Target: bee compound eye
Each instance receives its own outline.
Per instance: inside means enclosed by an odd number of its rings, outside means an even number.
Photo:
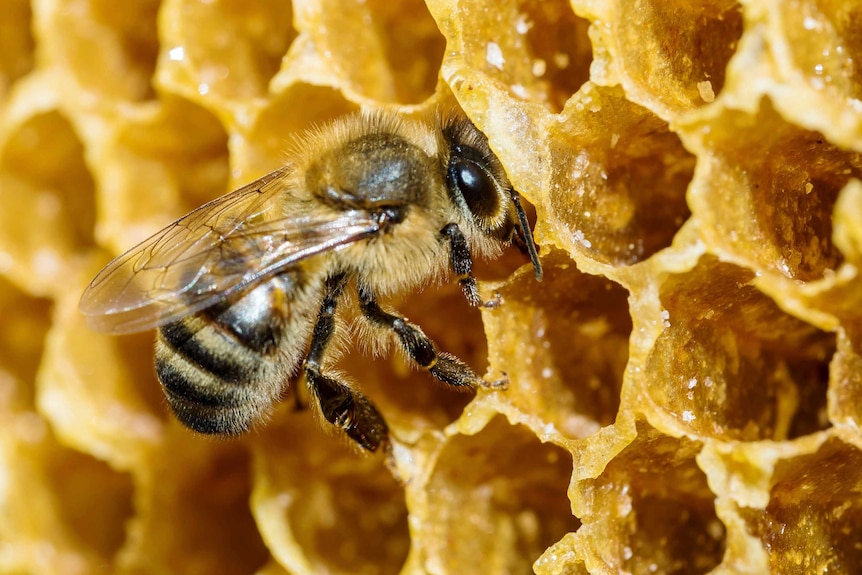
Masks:
[[[499,198],[496,186],[487,171],[473,161],[467,160],[458,160],[453,162],[450,168],[450,177],[456,188],[465,201],[472,214],[476,217],[486,217],[496,215],[499,210]]]

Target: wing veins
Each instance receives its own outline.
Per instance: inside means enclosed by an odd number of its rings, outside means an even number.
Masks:
[[[302,204],[291,204],[292,192],[282,184],[282,169],[207,204],[181,218],[111,262],[96,276],[82,297],[80,307],[94,328],[115,333],[123,333],[153,328],[201,310],[272,276],[302,260],[372,236],[380,232],[380,221],[372,214],[361,210],[346,212],[325,212],[308,215],[275,216],[290,207],[299,208]]]

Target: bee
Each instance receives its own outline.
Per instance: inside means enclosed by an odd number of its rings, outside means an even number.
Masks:
[[[542,269],[524,210],[488,140],[466,117],[455,114],[420,120],[403,119],[391,112],[379,111],[348,116],[304,135],[286,165],[237,190],[197,208],[109,263],[88,285],[78,305],[92,329],[118,335],[157,328],[154,368],[172,411],[185,426],[205,434],[240,434],[262,419],[298,375],[303,372],[311,400],[325,420],[341,430],[362,449],[373,452],[389,440],[384,419],[367,397],[329,368],[327,353],[343,322],[337,321],[337,306],[349,288],[356,291],[360,316],[392,337],[414,363],[444,383],[459,389],[490,385],[456,356],[440,350],[418,327],[396,313],[382,309],[378,301],[454,273],[471,306],[495,306],[481,300],[473,270],[473,256],[496,257],[511,243],[530,256],[537,280],[541,281]]]

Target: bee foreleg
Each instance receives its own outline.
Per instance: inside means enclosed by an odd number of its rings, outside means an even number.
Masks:
[[[326,284],[326,291],[314,329],[309,351],[305,363],[306,381],[312,396],[317,400],[323,417],[330,423],[339,427],[354,441],[364,449],[374,452],[388,439],[388,428],[381,415],[370,401],[343,381],[323,375],[323,360],[326,349],[331,340],[335,330],[335,314],[338,302],[347,280],[346,275],[340,274],[329,279]]]
[[[471,306],[477,307],[496,308],[500,303],[499,295],[493,300],[487,302],[482,300],[479,294],[476,279],[472,272],[473,262],[467,241],[457,224],[451,222],[441,230],[441,234],[449,240],[450,250],[450,265],[458,280],[464,294]]]
[[[398,336],[399,342],[409,357],[417,364],[426,369],[439,380],[454,387],[486,387],[490,385],[480,377],[466,364],[452,354],[437,351],[436,346],[419,327],[408,322],[405,318],[386,312],[380,307],[371,291],[363,287],[359,287],[359,300],[362,314],[373,323],[390,329]]]

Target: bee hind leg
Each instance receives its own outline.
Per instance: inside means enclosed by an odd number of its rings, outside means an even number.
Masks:
[[[314,373],[316,369],[306,369],[308,384],[318,401],[322,414],[327,421],[343,430],[347,436],[365,450],[375,452],[382,445],[388,443],[388,428],[380,413],[366,397],[340,380]]]
[[[488,382],[481,378],[464,362],[450,353],[437,351],[436,346],[431,339],[426,336],[419,327],[409,322],[403,317],[386,312],[380,307],[371,291],[360,286],[359,293],[359,301],[361,310],[364,316],[377,325],[391,329],[398,337],[401,345],[409,357],[418,365],[428,370],[435,378],[448,385],[458,388],[468,388],[483,387],[497,389],[507,388],[508,380],[504,378],[494,382]]]
[[[381,414],[364,395],[352,389],[346,382],[324,375],[322,363],[325,351],[335,331],[335,313],[338,300],[346,283],[346,278],[343,274],[330,278],[327,282],[326,291],[313,333],[309,352],[305,362],[305,372],[307,385],[312,396],[318,403],[323,417],[332,424],[340,428],[363,449],[374,452],[383,444],[388,444],[388,428]]]

